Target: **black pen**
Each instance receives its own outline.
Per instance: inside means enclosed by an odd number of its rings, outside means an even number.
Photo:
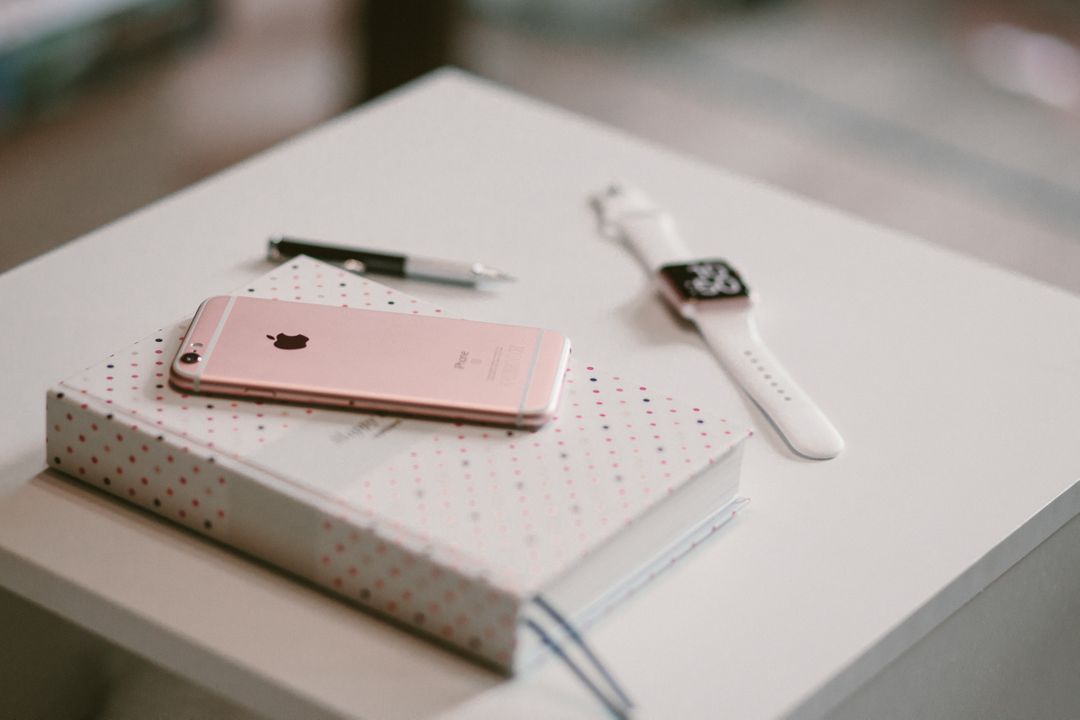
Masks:
[[[480,263],[468,263],[395,254],[358,248],[332,245],[282,236],[274,236],[269,239],[267,255],[271,261],[279,261],[302,254],[317,259],[339,264],[346,269],[358,273],[373,273],[408,278],[419,278],[440,282],[474,286],[484,281],[508,281],[514,278],[504,272]]]

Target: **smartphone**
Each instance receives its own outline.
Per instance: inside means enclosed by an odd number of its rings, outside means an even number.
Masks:
[[[535,429],[548,421],[556,409],[570,352],[569,340],[557,332],[536,328],[237,296],[216,296],[202,302],[171,365],[170,380],[174,386],[185,391],[336,406]]]

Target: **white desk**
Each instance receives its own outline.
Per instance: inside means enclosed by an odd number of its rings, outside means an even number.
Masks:
[[[1080,512],[1080,299],[914,241],[675,155],[456,74],[446,72],[304,136],[0,277],[8,366],[0,376],[4,406],[0,477],[9,494],[0,501],[0,579],[5,587],[271,717],[604,717],[598,707],[557,662],[510,682],[226,550],[41,471],[44,391],[49,384],[268,268],[260,259],[267,234],[283,232],[488,262],[519,275],[518,283],[491,293],[412,283],[407,289],[467,316],[556,327],[573,337],[578,354],[623,366],[626,374],[724,411],[758,429],[744,461],[744,492],[754,500],[741,519],[596,627],[590,636],[650,718],[725,717],[822,716]],[[672,323],[627,252],[598,237],[585,197],[613,177],[635,180],[673,210],[693,248],[732,259],[760,294],[759,325],[768,342],[845,434],[849,449],[836,461],[817,464],[792,457],[726,379],[693,333]]]

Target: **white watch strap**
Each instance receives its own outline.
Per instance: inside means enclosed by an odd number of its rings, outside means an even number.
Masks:
[[[624,242],[650,273],[655,274],[662,265],[678,262],[689,262],[696,259],[685,244],[671,215],[656,208],[650,199],[639,190],[613,184],[607,191],[595,198],[595,206],[600,216],[601,228],[608,234]]]
[[[730,311],[720,308],[702,309],[694,315],[694,322],[712,351],[746,394],[753,400],[795,452],[807,458],[822,460],[836,457],[844,448],[843,439],[824,414],[788,373],[762,341],[749,311],[736,309]]]
[[[845,447],[841,435],[810,398],[794,381],[760,339],[746,304],[726,304],[723,300],[701,303],[687,315],[692,318],[706,342],[731,376],[761,410],[795,452],[811,459],[829,459],[838,455]],[[594,200],[604,231],[621,239],[655,277],[663,265],[692,262],[698,258],[691,253],[682,239],[672,217],[655,206],[645,194],[635,188],[613,185]]]
[[[682,239],[673,218],[667,212],[654,215],[628,215],[619,224],[625,242],[649,272],[656,273],[663,265],[681,262],[691,262],[697,258],[692,254]]]

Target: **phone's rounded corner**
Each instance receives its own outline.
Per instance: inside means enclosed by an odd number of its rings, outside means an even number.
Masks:
[[[211,303],[226,303],[235,297],[240,297],[233,295],[219,294],[210,296],[204,300],[201,306]]]
[[[526,429],[535,430],[541,428],[556,416],[561,398],[571,351],[571,341],[564,335],[554,331],[545,331],[540,352],[541,362],[545,370],[538,375],[545,378],[548,390],[537,392],[537,388],[543,388],[544,384],[536,384],[530,389],[518,420],[518,425]]]
[[[541,359],[546,358],[554,360],[554,366],[560,385],[569,367],[569,361],[572,351],[572,343],[566,335],[554,330],[545,330],[541,340],[540,355]]]
[[[169,384],[172,388],[180,391],[189,392],[194,390],[194,375],[186,373],[175,367],[175,359],[174,366],[170,368],[168,379]]]
[[[565,372],[572,349],[572,345],[570,339],[565,335],[561,333],[553,331],[549,331],[561,342],[560,351],[560,362],[563,372]]]
[[[526,410],[518,417],[517,426],[523,429],[536,431],[540,429],[549,423],[556,415],[558,404],[558,396],[553,404],[545,408],[541,409]]]
[[[169,366],[168,377],[169,385],[175,389],[186,392],[194,392],[199,378],[201,369],[194,365],[181,362],[181,358],[189,348],[183,344],[175,354]]]
[[[201,302],[195,314],[194,322],[202,318],[213,319],[220,317],[224,312],[226,307],[230,301],[234,301],[237,296],[221,295],[215,295],[207,298]]]
[[[182,378],[178,376],[173,371],[168,374],[168,386],[175,391],[182,393],[194,393],[194,384],[190,382],[187,378]]]
[[[207,298],[201,302],[181,340],[180,344],[172,358],[169,368],[169,380],[171,385],[180,389],[193,390],[201,374],[202,369],[209,357],[208,353],[213,343],[213,338],[219,325],[228,312],[230,305],[237,298],[226,295],[216,295]],[[184,360],[187,355],[194,355],[196,360],[193,364],[190,359]]]

